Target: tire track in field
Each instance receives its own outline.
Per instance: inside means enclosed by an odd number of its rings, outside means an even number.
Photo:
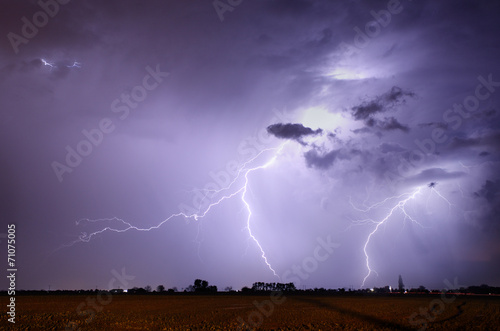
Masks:
[[[462,303],[455,307],[458,309],[457,313],[447,318],[442,320],[436,321],[432,324],[435,324],[444,323],[445,322],[456,318],[461,315],[464,311],[464,310],[462,307],[467,304],[466,303],[464,300]]]
[[[326,303],[320,300],[314,298],[310,298],[298,296],[293,298],[296,300],[310,303],[322,308],[334,311],[371,324],[376,328],[389,328],[399,330],[414,330],[411,328],[409,328],[403,325],[386,320],[367,314],[362,313],[357,311],[340,307],[336,305],[330,303]]]

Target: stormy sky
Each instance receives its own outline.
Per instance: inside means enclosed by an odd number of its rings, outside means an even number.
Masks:
[[[107,289],[117,271],[129,274],[127,286],[187,287],[196,278],[206,279],[210,284],[238,289],[254,282],[294,282],[299,288],[396,286],[399,273],[408,287],[444,288],[446,279],[464,286],[484,284],[500,286],[500,183],[499,162],[500,127],[499,4],[491,1],[309,1],[305,0],[207,1],[5,1],[0,6],[0,59],[1,233],[7,233],[7,224],[17,224],[17,288],[26,289]]]

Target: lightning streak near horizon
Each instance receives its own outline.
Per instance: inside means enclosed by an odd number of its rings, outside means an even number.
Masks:
[[[421,189],[422,188],[418,188],[411,193],[405,193],[398,196],[388,198],[381,202],[375,204],[367,209],[365,210],[367,211],[388,201],[392,199],[406,197],[401,200],[393,207],[389,211],[385,217],[379,222],[373,221],[376,225],[374,229],[370,232],[365,242],[363,249],[366,260],[366,265],[368,272],[364,278],[361,287],[364,287],[365,282],[371,274],[373,272],[378,273],[370,267],[370,262],[369,255],[367,251],[367,248],[373,235],[377,232],[381,225],[385,224],[398,209],[404,214],[404,220],[408,219],[413,222],[421,226],[421,224],[410,216],[405,209],[406,205],[409,201],[414,199],[416,195],[420,193]]]
[[[209,203],[202,213],[200,209],[197,213],[189,214],[182,212],[176,213],[171,215],[156,225],[145,228],[138,227],[122,219],[115,217],[111,218],[91,219],[86,218],[76,221],[76,226],[82,222],[95,223],[114,221],[118,222],[126,226],[121,229],[109,226],[107,226],[100,230],[90,233],[82,232],[78,239],[68,244],[62,245],[59,249],[65,247],[70,247],[78,243],[91,241],[93,237],[109,231],[112,232],[121,233],[133,230],[147,232],[158,229],[173,218],[180,217],[197,221],[207,215],[213,207],[217,206],[225,200],[230,199],[241,193],[241,199],[248,212],[246,226],[249,236],[255,243],[261,252],[261,256],[267,266],[274,276],[279,277],[276,272],[268,261],[267,257],[263,248],[252,232],[250,224],[252,213],[250,205],[246,199],[246,195],[249,183],[249,174],[254,171],[267,168],[274,163],[286,144],[286,142],[278,147],[265,149],[261,151],[254,157],[241,165],[236,177],[225,187],[218,190],[204,190],[205,194],[201,204],[205,199],[209,199],[209,193],[213,193],[212,196],[216,194],[230,190],[237,182],[239,178],[244,178],[243,185],[235,191],[222,196],[214,202]],[[263,165],[253,167],[249,169],[248,165],[252,163],[263,154],[270,151],[275,151],[273,157]]]
[[[378,273],[370,266],[370,259],[368,251],[368,246],[372,238],[377,232],[381,226],[387,223],[392,216],[399,210],[403,215],[403,221],[409,220],[414,223],[423,228],[426,228],[409,214],[406,209],[408,203],[416,198],[421,192],[423,187],[418,187],[417,189],[396,196],[392,196],[365,208],[357,208],[352,202],[350,197],[349,202],[354,209],[361,212],[367,212],[373,209],[381,206],[392,200],[397,200],[397,203],[388,211],[383,219],[379,221],[376,221],[370,218],[361,220],[353,221],[353,225],[375,224],[375,228],[369,233],[363,246],[363,250],[365,257],[367,272],[362,282],[361,287],[365,286],[366,281],[372,273]],[[432,192],[434,192],[441,198],[451,207],[452,203],[441,194],[435,187],[435,183],[428,186]]]

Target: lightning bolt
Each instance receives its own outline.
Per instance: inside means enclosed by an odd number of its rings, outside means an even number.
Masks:
[[[251,172],[260,169],[264,169],[274,163],[278,155],[275,155],[272,159],[265,164],[261,166],[253,168],[249,170],[245,173],[245,183],[243,187],[243,191],[241,199],[246,207],[248,212],[247,225],[246,227],[248,231],[249,235],[257,245],[261,252],[261,256],[268,267],[272,271],[274,275],[280,278],[270,264],[267,259],[265,252],[260,244],[256,238],[252,233],[250,226],[250,221],[252,213],[249,203],[245,199],[247,191],[249,181],[248,176]]]
[[[117,222],[123,225],[123,228],[107,226],[97,231],[90,233],[82,232],[78,239],[68,244],[62,245],[59,249],[65,247],[69,247],[81,242],[90,242],[96,236],[108,232],[122,233],[133,230],[137,231],[146,232],[152,231],[158,229],[173,218],[182,217],[197,221],[205,217],[210,211],[214,207],[229,199],[241,194],[241,200],[247,210],[248,214],[246,222],[246,228],[250,237],[255,243],[259,249],[263,260],[273,275],[279,277],[269,262],[262,246],[252,232],[251,227],[251,222],[252,212],[250,204],[246,199],[249,183],[249,175],[255,171],[267,168],[273,164],[287,143],[285,143],[278,147],[265,149],[260,152],[254,157],[240,166],[236,176],[227,186],[217,190],[204,190],[205,193],[202,202],[206,199],[210,199],[209,194],[215,195],[229,190],[237,183],[239,178],[244,178],[243,185],[231,193],[227,193],[215,201],[210,203],[202,213],[200,209],[197,213],[187,214],[183,212],[176,213],[169,216],[161,222],[154,226],[144,228],[136,226],[122,219],[115,217],[111,218],[91,219],[86,218],[75,222],[77,226],[83,222],[90,223]],[[264,164],[250,168],[248,166],[251,164],[263,154],[270,151],[275,152],[272,158]]]
[[[470,169],[474,167],[472,166],[467,166],[463,164],[465,163],[463,163],[460,161],[458,162],[461,166],[462,167],[468,172],[466,173],[470,173],[471,170]]]
[[[49,62],[44,59],[41,59],[42,63],[46,66],[49,66],[50,68],[51,71],[55,66],[54,64]]]
[[[76,61],[74,61],[72,65],[66,65],[66,67],[71,68],[81,68],[81,63],[80,63]]]
[[[390,209],[385,217],[381,220],[377,222],[371,219],[368,219],[357,221],[358,224],[375,224],[375,228],[370,232],[367,238],[363,247],[363,250],[365,257],[367,272],[360,287],[364,287],[365,283],[369,276],[373,273],[377,273],[370,265],[370,259],[369,254],[367,250],[371,239],[377,232],[382,225],[388,222],[391,217],[398,211],[402,212],[404,216],[404,220],[408,219],[413,222],[421,226],[421,224],[409,215],[405,208],[408,202],[414,199],[421,191],[420,187],[412,192],[408,193],[404,193],[400,195],[392,197],[387,198],[382,201],[375,204],[367,208],[363,209],[356,208],[357,210],[365,212],[369,211],[391,200],[396,199],[402,199],[397,202],[395,206]]]
[[[365,208],[360,208],[355,206],[353,202],[351,197],[349,197],[349,202],[353,208],[354,209],[358,211],[366,213],[367,212],[393,199],[397,199],[402,197],[408,195],[408,193],[404,193],[398,196],[392,196],[385,199],[372,205]]]
[[[434,192],[436,194],[445,201],[448,205],[450,210],[451,210],[451,206],[454,205],[438,191],[435,187],[431,187],[431,192]]]
[[[404,193],[397,196],[392,196],[365,208],[357,208],[352,202],[351,197],[348,198],[351,205],[355,210],[366,213],[391,201],[396,200],[397,202],[387,213],[385,217],[380,221],[376,221],[372,219],[368,219],[356,220],[351,223],[354,225],[376,224],[374,228],[369,234],[363,246],[363,250],[365,257],[367,272],[362,282],[361,287],[365,286],[366,281],[372,273],[378,274],[370,265],[370,259],[368,251],[368,247],[372,238],[377,232],[381,226],[387,223],[395,213],[399,211],[403,214],[403,221],[409,220],[414,223],[423,228],[426,228],[409,214],[406,209],[408,203],[416,198],[422,191],[423,187],[419,187],[413,191]],[[452,203],[447,199],[433,186],[429,186],[431,193],[433,192],[445,201],[449,206],[451,208]]]

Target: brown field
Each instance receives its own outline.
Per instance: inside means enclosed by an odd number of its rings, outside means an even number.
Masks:
[[[243,326],[243,321],[259,330],[407,330],[420,328],[422,324],[410,323],[410,315],[421,312],[424,314],[414,317],[414,321],[427,321],[427,330],[454,330],[458,329],[497,330],[500,324],[500,297],[458,296],[451,302],[444,303],[439,295],[422,297],[414,296],[395,297],[380,296],[374,297],[295,295],[287,295],[280,298],[267,295],[150,295],[143,296],[118,295],[98,297],[94,295],[72,295],[16,296],[16,324],[9,323],[4,311],[0,320],[0,329],[6,330],[74,330],[123,330],[235,330]],[[8,298],[4,296],[1,301],[5,312]],[[255,304],[261,305],[260,313]]]

